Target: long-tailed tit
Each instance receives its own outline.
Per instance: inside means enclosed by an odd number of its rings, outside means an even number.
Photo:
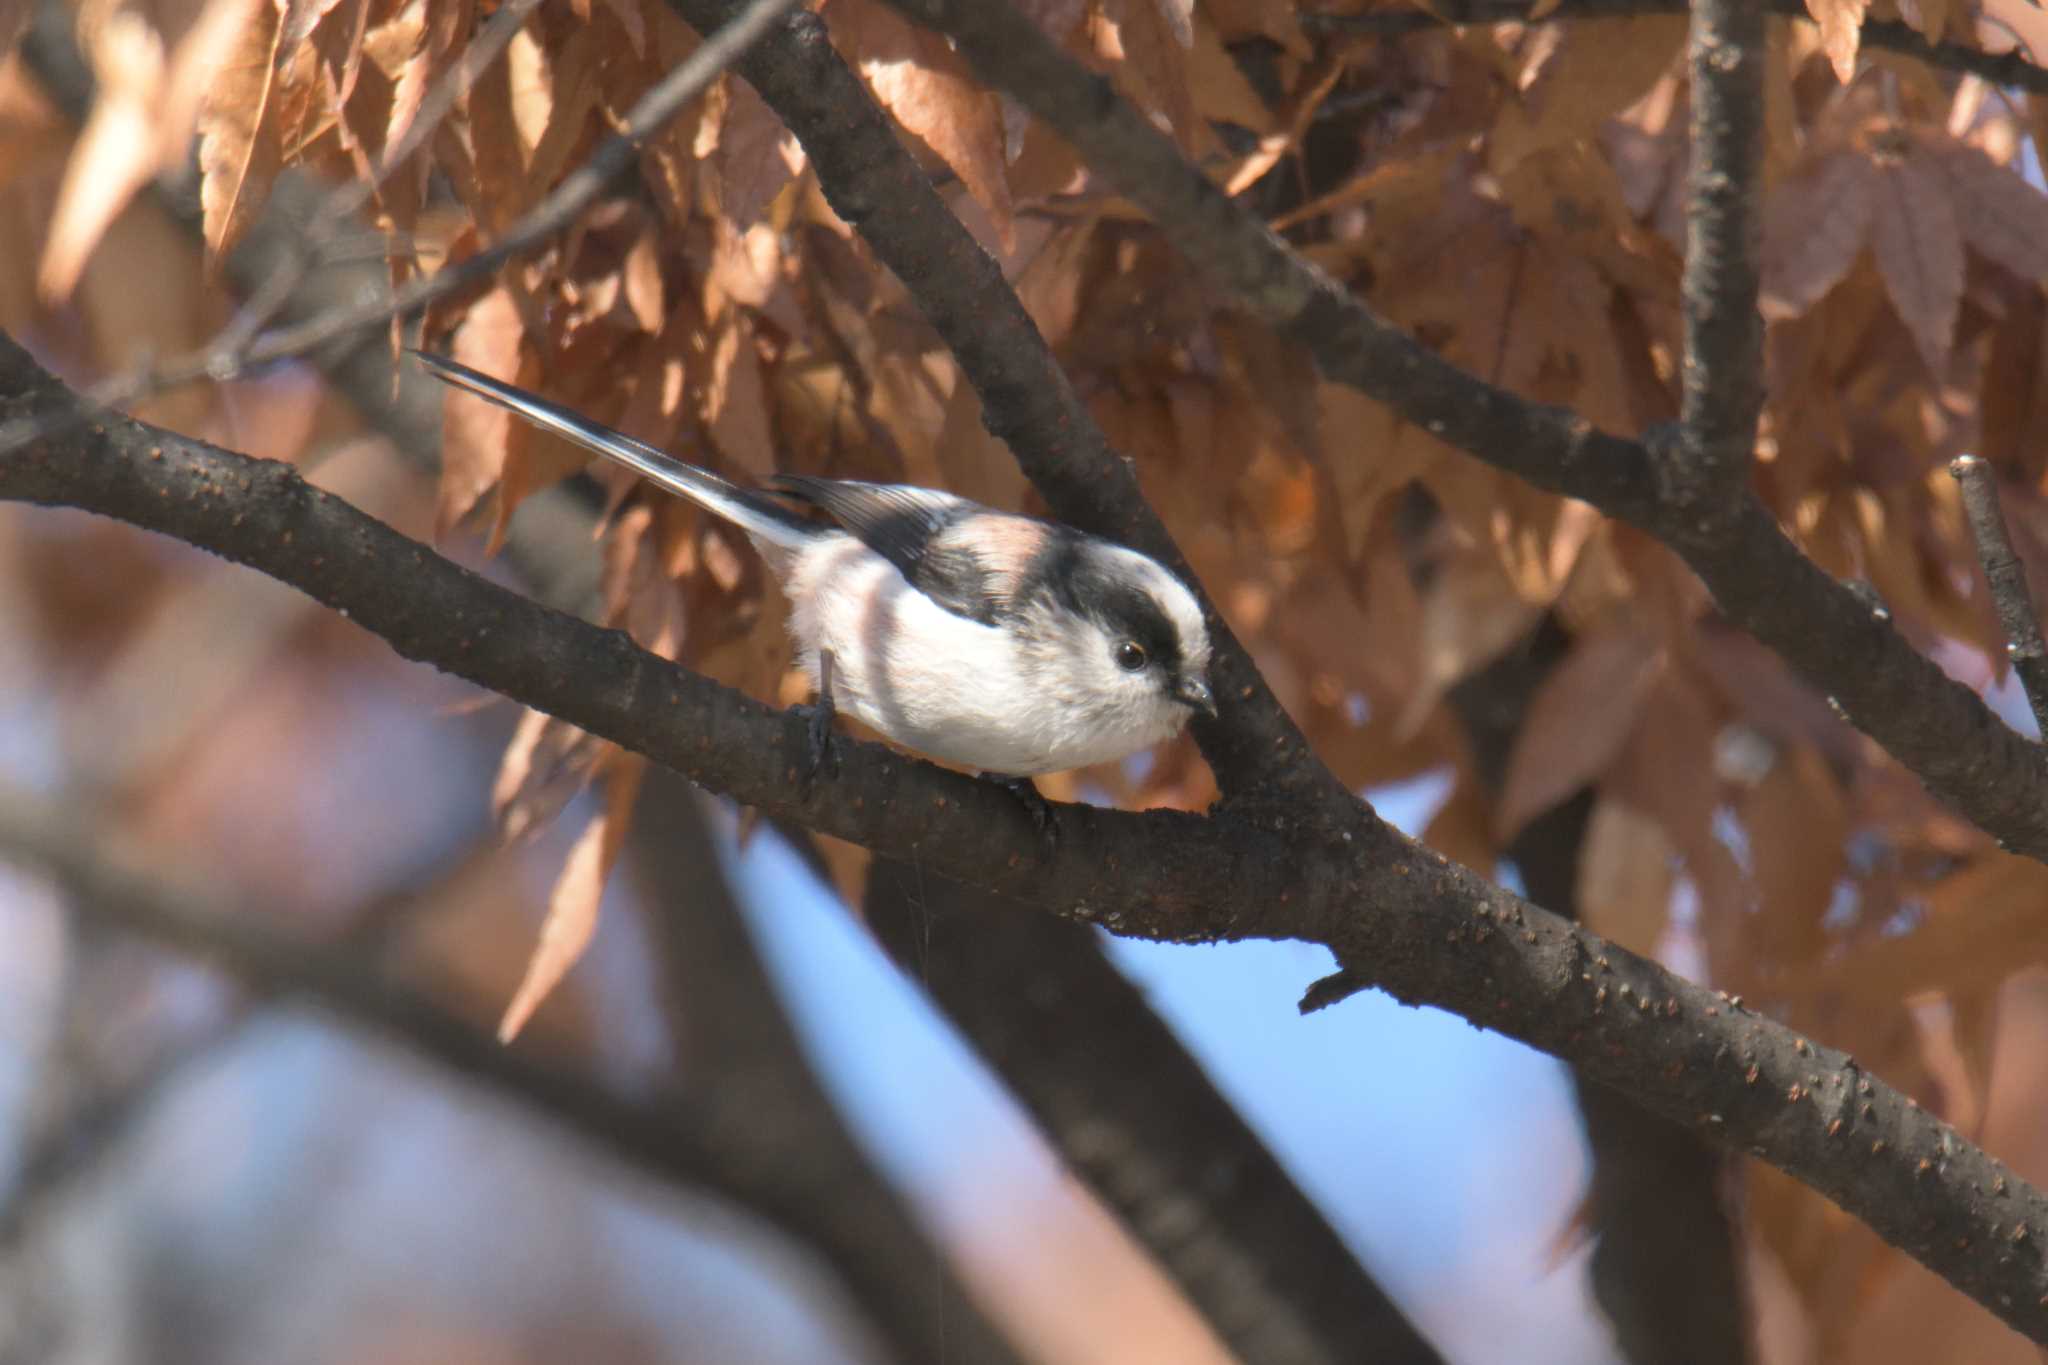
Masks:
[[[799,664],[818,690],[821,715],[842,709],[905,748],[988,773],[1022,777],[1119,759],[1178,733],[1193,711],[1216,711],[1206,677],[1211,646],[1198,601],[1178,577],[1143,554],[1059,524],[994,510],[951,494],[915,487],[783,475],[776,492],[825,513],[824,523],[534,395],[444,358],[417,352],[430,373],[621,464],[731,523],[750,537],[792,603],[789,622]]]

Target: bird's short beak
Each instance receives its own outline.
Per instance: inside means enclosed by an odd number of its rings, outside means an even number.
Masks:
[[[1172,693],[1175,700],[1211,718],[1216,717],[1217,709],[1213,695],[1206,682],[1197,677],[1184,677],[1177,680]]]

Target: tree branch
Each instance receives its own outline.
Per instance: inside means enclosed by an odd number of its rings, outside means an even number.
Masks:
[[[1668,500],[1676,512],[1728,506],[1746,488],[1762,401],[1762,323],[1758,308],[1764,57],[1764,10],[1760,0],[1693,0],[1687,56],[1691,85],[1691,141],[1685,261],[1681,288],[1685,335],[1677,466],[1666,470],[1673,496]]]
[[[1390,11],[1359,15],[1304,13],[1299,18],[1304,30],[1392,37],[1452,25],[1503,22],[1567,22],[1578,19],[1687,12],[1687,0],[1563,0],[1539,19],[1530,19],[1530,6],[1514,0],[1450,0],[1431,11]],[[1901,21],[1865,19],[1858,35],[1862,46],[1895,52],[1935,67],[1976,74],[1997,86],[2048,94],[2048,71],[2028,58],[2022,46],[2000,54],[1952,42],[1931,43],[1911,26]],[[1811,23],[1811,12],[1804,0],[1768,0],[1768,11],[1783,17]]]
[[[856,1142],[817,1079],[756,951],[752,935],[724,877],[705,816],[708,799],[682,778],[655,768],[647,774],[636,810],[631,848],[636,869],[646,874],[648,935],[680,1051],[670,1094],[649,1099],[652,1105],[698,1115],[701,1122],[746,1144],[763,1169],[774,1171],[793,1201],[811,1209],[810,1241],[828,1247],[835,1263],[854,1257],[863,1262],[864,1300],[888,1299],[891,1333],[920,1360],[936,1365],[1003,1365],[1021,1358],[967,1292],[944,1255]]]
[[[79,507],[163,532],[290,583],[416,658],[613,740],[763,811],[924,865],[961,882],[1130,935],[1178,942],[1290,937],[1329,945],[1357,978],[1410,1003],[1430,1003],[1552,1053],[1720,1145],[1753,1153],[1824,1193],[2023,1333],[2048,1342],[2048,1197],[1848,1058],[1568,923],[1407,839],[1359,807],[1348,828],[1066,806],[1058,852],[1048,851],[1007,790],[845,737],[835,781],[797,782],[805,725],[636,647],[627,637],[523,600],[307,484],[286,464],[251,459],[81,404],[11,342],[0,337],[0,412],[34,415],[65,408],[66,432],[0,457],[0,498]]]
[[[659,1181],[720,1195],[826,1259],[850,1293],[905,1360],[939,1360],[920,1348],[933,1331],[931,1321],[905,1321],[902,1298],[877,1270],[857,1236],[849,1240],[829,1219],[830,1198],[788,1179],[745,1130],[722,1129],[701,1112],[671,1106],[660,1113],[556,1067],[536,1063],[409,990],[375,979],[355,955],[330,947],[304,946],[260,927],[255,917],[227,912],[205,894],[177,887],[158,870],[89,836],[86,821],[20,793],[0,789],[0,857],[44,870],[69,892],[72,912],[214,964],[259,995],[300,997],[555,1123]]]
[[[1679,553],[1711,590],[1723,612],[1783,657],[1944,800],[2014,851],[2048,862],[2048,753],[2006,727],[1977,695],[1918,652],[1850,589],[1827,576],[1784,535],[1770,511],[1752,494],[1737,491],[1703,518],[1700,508],[1664,504],[1657,463],[1642,443],[1599,431],[1567,410],[1532,403],[1466,373],[1419,345],[1302,257],[1182,158],[1172,143],[1105,81],[1064,55],[1010,5],[966,0],[890,0],[908,15],[947,34],[985,80],[1015,97],[1078,148],[1091,165],[1148,212],[1163,233],[1234,302],[1309,349],[1324,373],[1386,404],[1405,419],[1538,487],[1579,499],[1651,533]]]
[[[768,34],[736,66],[803,144],[828,202],[900,279],[950,349],[981,400],[984,426],[1006,442],[1056,517],[1112,538],[1185,570],[1186,565],[1163,525],[1145,503],[1130,465],[1109,444],[996,264],[944,205],[863,84],[833,50],[820,16],[797,12]],[[1279,799],[1283,793],[1303,795],[1327,809],[1348,806],[1349,796],[1321,765],[1304,761],[1309,746],[1211,604],[1207,612],[1215,650],[1211,680],[1223,711],[1220,721],[1195,720],[1194,733],[1227,799]],[[738,0],[669,0],[672,8],[700,31],[717,27],[741,7]]]
[[[1441,1356],[1413,1327],[1133,985],[1103,956],[1089,928],[1054,921],[903,863],[878,858],[870,871],[864,917],[900,969],[920,985],[1018,1096],[1049,1143],[1151,1253],[1236,1356],[1263,1365],[1331,1365],[1364,1360],[1386,1365],[1441,1365]]]
[[[1696,1134],[1645,1110],[1629,1096],[1574,1069],[1573,1078],[1592,1162],[1582,1217],[1595,1242],[1588,1271],[1593,1296],[1613,1326],[1616,1346],[1632,1365],[1747,1365],[1750,1334],[1742,1271],[1742,1237],[1723,1192],[1729,1157]],[[1466,729],[1477,774],[1497,795],[1503,782],[1513,746],[1537,689],[1569,653],[1570,641],[1553,614],[1526,641],[1453,688],[1448,696]],[[1506,848],[1532,898],[1576,920],[1579,866],[1593,809],[1593,790],[1585,789],[1523,826]]]
[[[1988,463],[1978,456],[1964,455],[1951,462],[1949,471],[1959,484],[1963,506],[2012,665],[2019,678],[2040,734],[2048,737],[2048,651],[2027,581],[2025,569],[2012,547],[2000,506],[1995,474]]]

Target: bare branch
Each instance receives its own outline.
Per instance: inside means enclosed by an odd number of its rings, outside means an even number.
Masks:
[[[397,650],[619,743],[765,812],[908,859],[967,884],[1124,934],[1178,942],[1290,937],[1331,946],[1357,981],[1443,1008],[1558,1056],[1718,1145],[1754,1154],[1819,1190],[2020,1331],[2048,1342],[2048,1197],[1849,1058],[1554,916],[1401,835],[1358,806],[1353,819],[1273,822],[1064,806],[1060,849],[1050,853],[1007,790],[844,737],[839,775],[829,784],[794,781],[805,725],[636,647],[626,636],[544,608],[459,567],[306,483],[287,465],[244,457],[109,413],[90,413],[11,342],[0,339],[0,407],[36,418],[57,409],[67,434],[0,457],[0,498],[76,506],[163,532],[288,582],[383,638]],[[714,1161],[702,1139],[653,1131],[632,1117],[624,1141],[651,1164]],[[506,1054],[469,1033],[438,1045],[465,1068],[494,1077]],[[746,1202],[800,1228],[803,1216],[715,1162],[699,1181],[727,1180]],[[358,990],[327,967],[292,959],[314,985],[345,1001]],[[568,1122],[580,1105],[553,1082],[541,1092]]]
[[[1539,19],[1530,17],[1530,6],[1515,0],[1454,0],[1427,11],[1392,10],[1358,15],[1304,13],[1299,18],[1304,30],[1392,37],[1454,24],[1505,22],[1568,22],[1575,19],[1686,12],[1687,0],[1563,0]],[[1858,38],[1862,46],[1893,51],[1935,67],[1976,74],[1996,86],[2048,94],[2048,71],[2030,59],[2023,46],[1999,54],[1954,42],[1931,43],[1909,24],[1895,20],[1865,19]],[[1811,23],[1811,12],[1805,0],[1768,0],[1770,13]]]
[[[647,775],[634,821],[632,856],[649,889],[648,938],[680,1046],[674,1097],[660,1101],[698,1111],[714,1129],[745,1135],[760,1163],[793,1190],[809,1190],[813,1236],[866,1261],[870,1297],[887,1295],[898,1337],[915,1341],[919,1359],[939,1364],[1017,1365],[1021,1358],[974,1302],[933,1241],[859,1146],[817,1078],[758,954],[743,912],[726,880],[706,818],[711,801],[684,779],[654,767]]]
[[[2026,696],[2039,733],[2048,736],[2048,652],[2026,578],[2025,567],[2013,550],[2002,513],[1994,472],[1983,458],[1966,454],[1953,460],[1948,469],[1959,484],[1963,506],[1986,578],[2008,654]]]
[[[1728,505],[1746,486],[1762,401],[1762,322],[1758,309],[1765,13],[1760,0],[1693,0],[1687,58],[1691,84],[1691,160],[1686,218],[1687,234],[1682,293],[1685,337],[1678,461],[1666,471],[1675,511],[1711,514],[1710,508]]]
[[[947,33],[985,80],[1012,95],[1076,146],[1100,173],[1148,212],[1162,233],[1238,304],[1309,349],[1324,373],[1385,403],[1403,418],[1540,488],[1581,499],[1664,540],[1702,578],[1727,616],[1776,651],[1945,801],[2018,853],[2048,861],[2048,753],[2012,731],[1977,696],[1917,651],[1849,588],[1827,576],[1786,537],[1771,512],[1752,494],[1735,494],[1709,517],[1664,503],[1656,459],[1642,443],[1599,431],[1569,411],[1529,402],[1454,367],[1373,312],[1217,188],[1108,83],[1064,55],[1009,5],[956,0],[890,0],[912,18]]]

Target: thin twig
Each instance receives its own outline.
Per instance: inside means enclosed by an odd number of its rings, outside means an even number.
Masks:
[[[452,110],[458,96],[470,89],[489,65],[500,57],[541,0],[509,0],[464,48],[462,59],[440,77],[428,91],[402,137],[390,145],[364,178],[338,186],[329,194],[303,232],[295,236],[290,254],[246,301],[208,349],[213,355],[241,357],[260,331],[268,326],[314,265],[327,253],[339,228],[350,223],[396,169],[412,156]]]
[[[1762,322],[1758,309],[1765,13],[1762,0],[1693,0],[1687,55],[1691,84],[1691,149],[1686,215],[1686,250],[1681,290],[1684,327],[1681,416],[1676,466],[1663,469],[1675,502],[1689,509],[1725,504],[1746,481],[1762,403]]]
[[[2013,549],[2001,509],[1995,474],[1988,462],[1976,455],[1962,455],[1952,461],[1948,469],[1959,485],[1963,507],[1989,587],[2007,652],[2035,719],[2038,733],[2048,737],[2048,651],[2028,585],[2024,565]]]
[[[1517,0],[1469,0],[1465,3],[1441,3],[1432,10],[1399,10],[1353,15],[1304,12],[1298,20],[1308,32],[1345,33],[1394,38],[1449,25],[1507,22],[1550,23],[1596,18],[1685,12],[1687,0],[1566,0],[1537,19],[1529,17],[1530,6]],[[2048,94],[2048,70],[2031,60],[2021,45],[2001,54],[1950,42],[1932,43],[1906,23],[1894,20],[1865,20],[1860,31],[1861,45],[1896,52],[1931,66],[1976,74],[1999,86]],[[1769,9],[1776,15],[1811,22],[1807,0],[1769,0]]]
[[[501,266],[556,236],[626,168],[639,146],[690,102],[798,0],[756,0],[737,18],[714,34],[635,103],[620,131],[604,139],[584,162],[489,248],[413,282],[387,297],[356,304],[265,334],[231,355],[209,348],[137,374],[116,378],[86,391],[90,401],[97,406],[124,407],[149,396],[204,379],[225,382],[264,365],[308,354],[355,332],[413,316],[446,295],[485,281]],[[0,424],[0,457],[55,432],[47,423],[59,419],[47,415]]]

